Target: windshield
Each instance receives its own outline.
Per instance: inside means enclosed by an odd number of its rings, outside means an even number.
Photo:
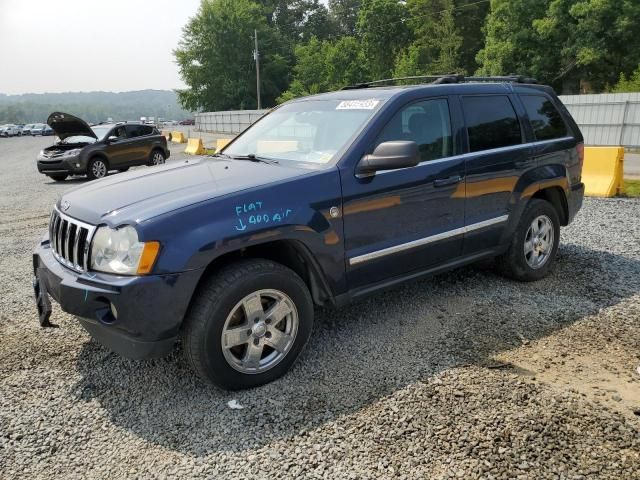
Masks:
[[[372,99],[368,100],[312,100],[289,103],[275,110],[258,121],[223,151],[224,155],[241,156],[254,155],[265,158],[319,164],[326,164],[332,161],[338,152],[344,149],[383,102],[379,100]]]
[[[111,127],[99,126],[98,126],[91,127],[92,132],[93,131],[97,138],[99,140],[103,139],[109,131],[110,131]],[[91,139],[91,141],[95,141],[95,139]],[[91,138],[89,137],[83,137],[86,138]]]

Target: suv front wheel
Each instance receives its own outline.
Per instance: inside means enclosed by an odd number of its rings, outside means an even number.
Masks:
[[[226,389],[234,390],[259,386],[277,379],[289,370],[304,347],[311,334],[313,321],[313,305],[310,293],[302,279],[289,268],[269,260],[251,259],[228,266],[207,280],[198,291],[185,321],[182,332],[182,342],[186,358],[200,377]]]
[[[104,178],[108,172],[108,166],[107,161],[100,157],[95,157],[89,161],[87,171],[87,176],[89,180]]]
[[[559,246],[560,228],[558,215],[555,209],[549,202],[539,199],[532,199],[526,206],[507,252],[497,259],[497,265],[501,272],[511,278],[521,281],[533,281],[538,280],[546,276],[552,267]]]

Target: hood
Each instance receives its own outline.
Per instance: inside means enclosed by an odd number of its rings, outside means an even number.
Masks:
[[[115,226],[125,223],[139,223],[159,215],[193,204],[275,182],[312,173],[312,170],[238,160],[228,160],[217,158],[203,157],[177,162],[172,162],[162,166],[145,168],[110,176],[104,179],[90,182],[63,195],[58,204],[67,208],[63,212],[79,220],[95,225],[103,223]]]
[[[95,134],[91,129],[88,124],[81,119],[70,114],[59,112],[53,112],[48,118],[46,123],[52,128],[56,135],[62,140],[71,136],[86,136],[98,139]]]

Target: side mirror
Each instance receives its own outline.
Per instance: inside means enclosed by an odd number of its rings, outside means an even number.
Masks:
[[[107,143],[117,142],[118,141],[118,137],[112,135],[107,138]]]
[[[415,166],[420,163],[420,157],[417,143],[413,141],[388,141],[380,144],[376,147],[373,153],[363,157],[357,166],[356,173],[361,175],[374,174],[376,171],[400,169]]]

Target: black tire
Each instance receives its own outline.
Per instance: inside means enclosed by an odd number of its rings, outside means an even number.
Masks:
[[[125,168],[120,168],[119,167],[118,172],[123,173],[129,170],[129,167],[123,167]]]
[[[148,166],[160,165],[165,163],[166,159],[166,156],[164,152],[160,149],[155,148],[151,153],[148,162]]]
[[[547,275],[553,266],[559,245],[560,227],[558,215],[554,207],[549,202],[539,199],[532,199],[527,205],[521,217],[508,250],[498,258],[496,264],[500,272],[508,277],[519,281],[528,282],[539,280]],[[531,266],[525,254],[525,242],[535,219],[541,219],[545,223],[547,218],[551,224],[553,232],[553,237],[543,263],[536,267]]]
[[[224,389],[235,390],[256,387],[277,379],[289,370],[308,341],[313,327],[313,304],[310,293],[306,285],[298,275],[287,267],[269,260],[259,259],[247,259],[226,267],[205,280],[196,293],[182,328],[182,343],[185,357],[200,377]],[[298,316],[297,333],[281,359],[266,371],[255,373],[245,373],[232,366],[225,356],[231,354],[229,349],[222,349],[222,335],[227,319],[238,307],[240,301],[256,292],[266,290],[284,293],[294,306]],[[241,328],[253,326],[249,317],[240,323]],[[248,349],[251,345],[247,344],[232,348]],[[267,333],[262,341],[267,342],[271,335]],[[268,350],[261,350],[261,355],[268,355]],[[247,330],[247,336],[251,335],[251,330]]]
[[[109,170],[108,161],[101,157],[94,157],[88,162],[87,171],[87,179],[92,180],[103,178],[107,176]],[[105,167],[103,168],[95,168],[101,164]],[[97,174],[98,171],[102,173]]]
[[[60,173],[62,174],[49,174],[48,176],[55,181],[60,182],[65,181],[68,176],[68,174]]]

